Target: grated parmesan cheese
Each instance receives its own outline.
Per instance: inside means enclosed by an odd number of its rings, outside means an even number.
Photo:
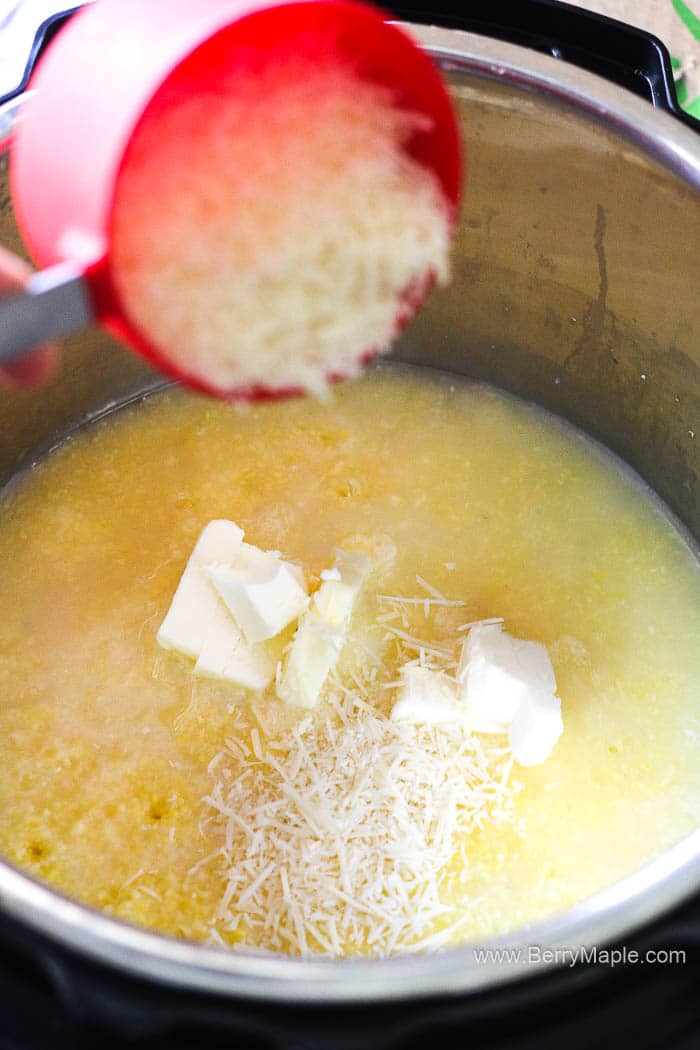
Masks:
[[[214,940],[236,930],[243,912],[250,944],[278,952],[305,955],[321,953],[336,957],[351,953],[378,955],[435,949],[447,944],[466,920],[470,902],[446,905],[443,894],[450,882],[450,865],[463,838],[489,820],[506,819],[511,810],[510,760],[507,748],[487,745],[457,728],[399,725],[368,704],[367,695],[347,689],[333,697],[325,709],[288,731],[283,750],[272,750],[256,739],[255,761],[241,760],[239,752],[227,749],[216,767],[217,778],[206,805],[217,815],[226,846],[216,860],[226,888],[212,926]]]
[[[476,905],[464,890],[469,835],[489,823],[511,819],[513,810],[512,755],[501,741],[479,739],[462,725],[417,725],[393,721],[386,690],[435,668],[455,685],[457,636],[455,630],[461,604],[445,598],[422,581],[423,588],[451,619],[450,637],[429,642],[380,621],[347,638],[353,658],[331,672],[322,703],[304,715],[286,705],[269,705],[270,730],[251,730],[249,748],[232,739],[211,764],[212,788],[205,801],[205,821],[209,837],[214,826],[221,846],[207,861],[221,880],[221,903],[211,923],[211,942],[306,956],[360,954],[375,956],[435,950],[455,940]],[[388,602],[420,618],[423,604],[382,596],[378,609]],[[427,615],[438,615],[438,605],[430,604]]]

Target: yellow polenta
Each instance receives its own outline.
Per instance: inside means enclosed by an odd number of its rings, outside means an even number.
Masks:
[[[572,904],[632,871],[695,827],[700,815],[700,578],[693,553],[648,493],[613,461],[553,419],[490,390],[384,365],[361,381],[338,388],[329,404],[297,400],[239,411],[176,391],[158,394],[74,436],[5,495],[0,516],[0,813],[0,849],[8,858],[71,895],[120,917],[180,936],[269,943],[242,921],[237,931],[223,929],[217,911],[228,882],[221,866],[206,859],[222,848],[222,826],[204,800],[222,774],[216,757],[231,738],[249,756],[265,735],[243,691],[193,677],[191,662],[158,648],[154,637],[202,526],[216,517],[235,520],[250,542],[299,562],[313,587],[348,537],[369,537],[395,549],[374,589],[390,595],[421,595],[417,574],[449,598],[465,601],[456,622],[499,615],[513,634],[545,643],[554,664],[565,732],[544,765],[511,770],[508,815],[471,831],[452,861],[460,877],[445,883],[451,904],[465,913],[459,939],[513,928]],[[416,607],[411,624],[427,641],[445,631],[445,618]],[[357,617],[375,621],[388,612],[371,592],[358,607]],[[263,698],[274,721],[278,700]]]

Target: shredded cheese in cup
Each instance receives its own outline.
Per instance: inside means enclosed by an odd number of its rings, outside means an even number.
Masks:
[[[428,119],[399,107],[389,89],[363,79],[344,58],[274,54],[261,68],[237,70],[216,89],[190,95],[162,92],[157,107],[147,111],[131,142],[117,185],[113,223],[112,273],[126,315],[177,368],[215,394],[246,396],[252,392],[324,392],[333,379],[357,374],[369,356],[387,349],[402,323],[433,282],[447,280],[451,212],[435,174],[410,156],[405,147]]]

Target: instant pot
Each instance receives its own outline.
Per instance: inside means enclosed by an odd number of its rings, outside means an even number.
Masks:
[[[455,243],[452,284],[436,292],[394,349],[397,359],[484,380],[561,415],[617,453],[656,491],[695,541],[700,530],[700,128],[676,103],[669,57],[662,44],[641,31],[547,0],[515,0],[460,14],[403,5],[395,10],[442,69],[450,84],[466,143],[468,188]],[[412,1050],[425,1045],[550,1049],[602,1046],[691,1048],[700,1042],[700,830],[627,879],[564,913],[491,942],[419,957],[356,961],[303,960],[213,950],[160,936],[99,915],[0,861],[0,1050],[47,1047],[244,1048]],[[96,329],[68,342],[59,376],[40,391],[0,394],[0,483],[7,482],[77,427],[160,386],[162,379]],[[62,11],[26,31],[27,64],[22,80],[0,106],[0,139],[9,138],[33,62],[71,12]],[[0,174],[0,244],[20,250],[7,186],[5,153]],[[479,957],[483,947],[506,948],[500,956]]]

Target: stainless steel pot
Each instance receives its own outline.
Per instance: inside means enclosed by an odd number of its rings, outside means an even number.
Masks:
[[[453,284],[435,294],[395,351],[399,359],[484,379],[562,415],[611,448],[639,472],[697,539],[700,527],[700,136],[631,94],[577,68],[521,48],[453,30],[412,27],[416,35],[448,75],[464,131],[468,160],[466,201],[456,240]],[[314,961],[217,951],[150,933],[93,912],[0,860],[0,911],[23,927],[43,934],[46,943],[72,947],[82,956],[162,984],[272,1002],[368,1002],[480,991],[534,972],[526,950],[518,962],[478,962],[475,950],[496,946],[571,949],[624,938],[700,889],[700,830],[632,876],[574,908],[531,927],[481,944],[427,956],[374,961]],[[8,480],[83,422],[154,387],[160,381],[139,361],[95,331],[68,343],[61,373],[45,390],[0,395],[0,481]],[[0,243],[19,249],[4,171],[0,179]]]

